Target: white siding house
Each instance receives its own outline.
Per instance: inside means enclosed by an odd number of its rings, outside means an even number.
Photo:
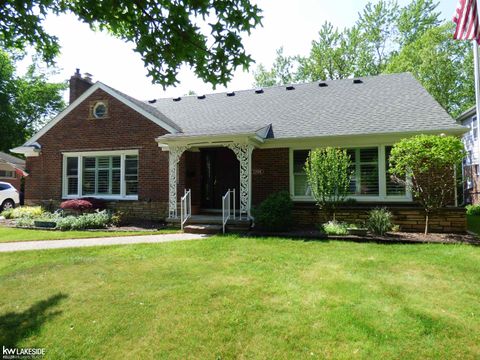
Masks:
[[[480,166],[479,137],[478,120],[476,114],[476,107],[474,106],[459,116],[457,121],[464,126],[468,127],[469,131],[464,134],[461,141],[464,143],[467,155],[463,162],[463,168],[462,170],[464,182],[464,199],[465,203],[480,203]]]

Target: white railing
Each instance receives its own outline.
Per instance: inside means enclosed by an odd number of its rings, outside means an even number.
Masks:
[[[222,221],[223,233],[225,233],[226,225],[228,221],[232,216],[232,212],[233,214],[233,219],[235,219],[235,189],[231,190],[230,188],[222,198]],[[233,202],[232,200],[233,197]]]
[[[181,211],[180,218],[181,228],[183,231],[184,225],[186,222],[191,216],[192,215],[191,210],[191,188],[187,191],[185,188],[184,194],[181,198]]]

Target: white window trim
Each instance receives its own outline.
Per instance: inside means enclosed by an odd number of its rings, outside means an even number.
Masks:
[[[125,176],[125,157],[128,155],[139,155],[139,150],[115,150],[111,151],[100,151],[78,152],[62,152],[63,157],[62,180],[62,199],[76,199],[86,197],[88,197],[109,200],[138,200],[138,195],[126,195]],[[97,195],[83,194],[82,191],[83,165],[83,157],[100,156],[119,156],[121,157],[121,172],[120,195]],[[67,182],[67,177],[66,173],[67,169],[67,157],[78,157],[78,186],[77,195],[68,195]]]
[[[392,144],[375,144],[377,145],[346,146],[341,147],[346,149],[351,148],[366,148],[377,147],[379,152],[378,168],[379,174],[379,195],[348,195],[346,199],[353,199],[359,202],[412,202],[412,194],[407,187],[405,195],[386,195],[386,178],[385,155],[385,146],[392,146]],[[299,196],[294,194],[294,175],[293,171],[294,165],[293,152],[296,150],[312,150],[313,148],[298,146],[298,147],[289,147],[289,162],[290,194],[293,201],[304,202],[311,202],[316,200],[311,196]]]

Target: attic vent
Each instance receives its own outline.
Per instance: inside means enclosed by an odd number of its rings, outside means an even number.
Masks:
[[[286,87],[286,90],[293,90],[296,88],[292,85],[290,85]]]
[[[155,99],[147,101],[151,104],[156,103],[157,100]]]
[[[328,84],[324,82],[321,82],[317,85],[320,87],[327,87],[328,85]]]
[[[256,94],[260,94],[264,93],[264,90],[262,89],[256,89],[255,92]]]
[[[181,100],[181,97],[176,97],[178,98],[173,98],[173,101],[177,102]]]
[[[360,84],[364,82],[360,79],[354,79],[353,82],[353,84]]]
[[[227,93],[227,96],[230,97],[235,96],[235,92],[232,91],[232,92]]]
[[[206,97],[206,95],[201,95],[196,97],[198,98],[196,99],[205,99]]]

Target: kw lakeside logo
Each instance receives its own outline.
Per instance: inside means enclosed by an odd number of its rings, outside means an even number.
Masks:
[[[43,357],[45,354],[45,348],[9,348],[2,345],[2,359],[8,360],[15,359],[33,359],[39,357]]]

